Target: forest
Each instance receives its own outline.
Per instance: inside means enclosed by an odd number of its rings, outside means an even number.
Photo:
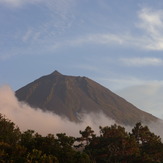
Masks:
[[[18,126],[1,114],[0,115],[0,163],[139,163],[163,163],[163,144],[160,137],[156,135],[149,130],[148,126],[143,126],[140,121],[132,128],[131,132],[127,132],[124,127],[116,124],[109,126],[102,127],[101,125],[99,128],[99,135],[96,135],[91,127],[87,126],[84,131],[79,131],[80,135],[81,136],[77,137],[67,136],[66,133],[59,133],[55,135],[51,134],[44,136],[41,135],[32,130],[21,132]]]

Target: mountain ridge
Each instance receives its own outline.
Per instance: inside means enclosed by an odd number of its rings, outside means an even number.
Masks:
[[[107,116],[119,123],[128,125],[132,125],[138,122],[150,122],[158,120],[156,117],[137,108],[133,105],[103,86],[96,82],[86,77],[76,76],[72,76],[64,75],[57,71],[55,71],[50,74],[39,78],[16,91],[16,95],[19,101],[27,102],[30,106],[34,107],[38,107],[45,111],[50,111],[59,115],[64,116],[72,121],[79,122],[79,119],[78,115],[84,113],[88,114],[92,112],[97,113],[103,112]]]

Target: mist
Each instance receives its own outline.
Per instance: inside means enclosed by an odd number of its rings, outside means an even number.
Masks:
[[[82,123],[77,123],[70,121],[66,118],[61,116],[59,116],[51,112],[43,112],[41,109],[37,108],[33,108],[26,104],[18,101],[16,97],[15,96],[15,92],[8,86],[4,86],[0,87],[0,113],[13,122],[19,127],[21,131],[24,131],[28,129],[31,129],[39,133],[39,134],[46,135],[50,133],[52,134],[61,133],[65,133],[70,136],[78,136],[80,130],[84,130],[87,126],[90,126],[98,135],[99,131],[99,126],[109,126],[115,123],[115,121],[106,117],[103,113],[93,114],[95,113],[87,114],[83,114],[81,117]]]
[[[152,82],[154,83],[150,83],[139,85],[133,86],[122,89],[116,92],[118,94],[126,99],[139,108],[154,115],[155,116],[159,117],[159,118],[163,119],[163,113],[162,109],[163,103],[163,83],[159,82]]]
[[[65,133],[69,136],[80,136],[79,132],[80,130],[84,130],[87,126],[89,126],[94,130],[97,135],[99,135],[99,126],[109,126],[115,124],[115,121],[107,117],[102,113],[98,113],[83,114],[81,117],[82,122],[80,123],[76,123],[71,121],[64,117],[60,116],[57,115],[51,112],[43,112],[41,109],[37,108],[33,108],[26,104],[18,101],[15,95],[15,92],[8,86],[3,86],[1,87],[0,88],[0,113],[13,122],[19,127],[22,132],[27,130],[30,129],[35,131],[44,136],[50,133],[56,135],[54,134],[61,133]],[[163,133],[162,129],[163,127],[163,123],[160,119],[160,121],[149,124],[147,124],[151,131],[158,135],[163,139]],[[120,125],[124,127],[125,127],[127,132],[130,132],[131,130],[134,126],[126,126]]]

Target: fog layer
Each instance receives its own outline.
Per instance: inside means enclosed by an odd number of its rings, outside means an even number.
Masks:
[[[4,115],[13,122],[19,127],[21,131],[26,131],[24,130],[30,129],[34,130],[40,134],[45,135],[49,134],[49,133],[53,134],[60,133],[65,133],[70,136],[79,136],[79,131],[84,129],[88,126],[92,127],[96,134],[99,134],[99,126],[109,126],[116,123],[115,122],[115,121],[107,117],[102,113],[94,113],[82,115],[82,123],[77,123],[70,121],[64,117],[56,115],[56,114],[49,112],[43,112],[41,109],[37,108],[33,108],[26,104],[18,101],[16,97],[15,96],[15,92],[8,86],[4,86],[0,87],[0,113]],[[163,130],[162,132],[163,124],[161,120],[160,121],[149,124],[147,124],[151,131],[155,133],[156,135],[160,135],[162,139],[163,137]],[[135,126],[123,126],[125,127],[127,131],[131,131],[131,129]]]
[[[99,130],[99,126],[111,126],[109,125],[116,123],[112,120],[105,116],[103,113],[97,114],[92,113],[88,115],[86,114],[82,116],[82,123],[75,123],[70,121],[64,117],[62,117],[50,112],[43,112],[41,109],[37,108],[33,108],[26,104],[18,101],[13,90],[8,86],[3,86],[1,87],[0,88],[0,113],[4,115],[9,119],[15,123],[21,130],[22,131],[29,129],[35,130],[37,132],[41,134],[46,135],[50,133],[54,134],[64,132],[68,135],[75,136],[79,135],[79,130],[84,130],[87,126],[91,126],[93,130],[95,130],[97,134]]]

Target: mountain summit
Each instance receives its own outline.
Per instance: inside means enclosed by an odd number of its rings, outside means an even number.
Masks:
[[[138,122],[147,122],[156,121],[157,118],[148,113],[144,112],[137,108],[127,101],[101,85],[94,81],[86,77],[74,76],[69,76],[63,75],[57,71],[55,71],[48,75],[42,77],[23,87],[16,91],[16,95],[19,100],[26,102],[33,107],[40,108],[44,111],[50,111],[59,115],[64,116],[68,118],[72,121],[80,121],[80,114],[84,113],[88,114],[92,112],[96,113],[103,112],[107,116],[113,119],[119,123],[128,125],[132,125]]]
[[[63,75],[61,73],[56,70],[52,73],[50,74],[56,76]]]

